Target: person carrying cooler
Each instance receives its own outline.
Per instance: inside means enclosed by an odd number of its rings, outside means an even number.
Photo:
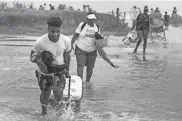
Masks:
[[[61,35],[62,21],[59,17],[52,17],[47,21],[48,27],[48,33],[45,34],[38,38],[36,42],[35,42],[31,51],[30,58],[31,62],[35,63],[38,66],[35,72],[40,90],[41,90],[40,101],[42,109],[42,115],[46,115],[47,113],[48,100],[50,95],[51,91],[52,90],[58,107],[62,105],[61,101],[64,101],[63,95],[63,91],[65,86],[66,79],[66,75],[69,75],[69,68],[71,57],[70,58],[71,46],[71,40],[66,36],[62,34]],[[65,67],[67,71],[68,72],[64,73],[58,69],[58,73],[57,71],[56,74],[58,76],[55,76],[53,69],[62,65],[64,64],[68,65]],[[47,55],[47,59],[45,61],[44,57],[45,59]]]

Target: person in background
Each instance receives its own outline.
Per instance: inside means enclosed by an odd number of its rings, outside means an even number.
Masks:
[[[97,51],[103,59],[109,63],[112,67],[117,68],[120,66],[116,65],[112,62],[110,60],[105,52],[102,47],[100,47],[96,46],[96,32],[98,36],[99,33],[100,35],[100,28],[96,23],[95,25],[95,20],[97,19],[95,14],[91,12],[90,12],[88,13],[87,14],[87,18],[86,22],[81,22],[78,26],[75,31],[75,33],[72,38],[72,48],[74,48],[73,46],[75,42],[75,40],[78,40],[75,48],[75,52],[77,64],[77,73],[79,77],[83,79],[83,75],[84,67],[85,65],[87,67],[86,74],[86,82],[90,82],[93,72],[97,55]]]
[[[151,14],[155,12],[153,9],[152,7],[150,12]]]
[[[132,28],[136,23],[136,19],[137,17],[140,13],[140,8],[137,8],[135,5],[131,10],[131,14],[132,24]]]
[[[168,30],[169,22],[170,22],[170,18],[168,14],[167,15],[167,11],[166,10],[164,17],[163,18],[165,26],[165,29]]]
[[[177,16],[177,11],[176,7],[174,7],[172,13],[172,17]]]
[[[160,12],[159,8],[157,6],[155,12]]]
[[[148,6],[145,6],[144,8],[144,12],[139,14],[137,17],[135,26],[131,29],[133,30],[136,25],[137,34],[139,39],[140,40],[138,40],[135,48],[133,52],[133,53],[137,53],[137,50],[142,41],[142,39],[144,40],[143,47],[143,54],[146,54],[147,41],[148,37],[149,29],[149,22],[150,18],[149,20],[148,10]]]

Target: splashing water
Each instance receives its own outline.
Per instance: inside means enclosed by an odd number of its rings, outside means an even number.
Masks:
[[[137,114],[133,114],[126,112],[124,112],[118,115],[112,112],[110,112],[98,113],[89,111],[83,112],[77,112],[75,113],[73,106],[76,103],[72,102],[71,102],[69,106],[66,108],[61,109],[57,111],[55,110],[50,106],[49,105],[49,110],[47,116],[43,117],[40,118],[39,121],[142,121],[146,120],[149,121],[151,120],[146,118],[142,118]],[[65,104],[66,106],[66,102],[62,102]]]

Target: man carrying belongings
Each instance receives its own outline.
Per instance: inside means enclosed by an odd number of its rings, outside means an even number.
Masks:
[[[68,77],[69,73],[70,58],[71,44],[71,40],[66,36],[62,34],[61,35],[62,20],[58,17],[52,17],[47,21],[48,27],[48,33],[44,34],[43,36],[39,37],[33,46],[30,57],[31,62],[36,63],[38,67],[36,71],[35,72],[41,92],[40,99],[40,101],[42,109],[42,115],[46,115],[47,113],[48,100],[52,89],[56,102],[56,109],[63,107],[63,105],[62,101],[64,101],[63,95],[63,91],[65,86],[66,81],[66,77]]]

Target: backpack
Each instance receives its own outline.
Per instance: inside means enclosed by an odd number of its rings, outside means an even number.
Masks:
[[[84,22],[81,27],[81,31],[79,32],[81,32],[87,23],[85,22]],[[96,24],[96,25],[98,29],[98,33],[100,28],[99,25]]]

